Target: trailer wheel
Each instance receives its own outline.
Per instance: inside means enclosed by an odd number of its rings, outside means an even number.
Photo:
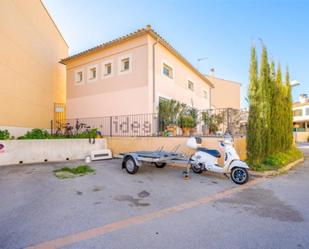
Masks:
[[[126,157],[125,157],[123,162],[127,172],[130,174],[134,174],[138,171],[139,167],[136,164],[134,159],[130,156]]]
[[[166,165],[166,163],[162,162],[164,163],[156,162],[154,163],[157,168],[164,168]]]

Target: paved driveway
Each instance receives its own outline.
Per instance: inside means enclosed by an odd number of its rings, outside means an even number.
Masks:
[[[183,180],[181,173],[183,169],[167,167],[161,170],[151,166],[142,168],[136,175],[130,175],[121,169],[121,160],[110,160],[90,163],[97,170],[96,174],[68,180],[60,180],[52,176],[52,170],[69,165],[76,165],[80,162],[71,162],[52,164],[0,167],[0,248],[24,248],[32,245],[38,248],[117,248],[226,248],[309,248],[309,165],[308,160],[301,166],[280,177],[264,179],[255,179],[241,188],[224,177],[215,175],[192,175],[189,181]]]

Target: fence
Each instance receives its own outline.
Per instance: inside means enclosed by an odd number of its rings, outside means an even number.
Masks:
[[[246,111],[228,108],[226,109],[210,109],[196,112],[193,116],[194,117],[195,127],[190,129],[188,133],[184,132],[185,129],[180,128],[178,122],[179,117],[167,118],[157,113],[146,114],[126,115],[91,118],[83,118],[51,121],[51,132],[55,133],[60,130],[64,132],[64,124],[70,125],[73,132],[78,132],[78,124],[82,123],[86,124],[89,128],[94,129],[94,128],[104,136],[179,136],[190,135],[213,136],[217,136],[229,132],[235,135],[246,133],[247,113]],[[79,132],[83,132],[80,129]]]

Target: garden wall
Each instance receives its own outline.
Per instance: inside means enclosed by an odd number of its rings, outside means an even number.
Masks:
[[[2,146],[0,146],[0,166],[5,165],[24,163],[35,163],[47,161],[60,161],[82,159],[87,155],[89,155],[91,151],[106,148],[106,139],[96,139],[94,144],[89,143],[88,139],[43,139],[39,140],[35,139],[36,140],[0,140],[0,144],[4,145],[4,148],[1,149]]]
[[[111,149],[114,156],[122,152],[138,151],[143,150],[155,150],[160,148],[164,145],[164,150],[171,150],[180,144],[179,152],[181,152],[190,155],[194,153],[194,151],[186,147],[186,142],[189,137],[107,137],[107,148]],[[222,150],[219,146],[219,140],[224,139],[221,137],[203,137],[202,139],[204,148],[205,147],[222,151]],[[246,157],[246,137],[236,137],[235,140],[235,147],[240,156],[240,158],[244,160]],[[221,160],[223,159],[221,156]]]
[[[293,132],[294,137],[294,141],[297,142],[306,142],[308,141],[309,133],[309,132]]]

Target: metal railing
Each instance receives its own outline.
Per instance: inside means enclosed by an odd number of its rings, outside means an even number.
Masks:
[[[97,129],[98,133],[104,136],[182,136],[186,135],[215,136],[222,135],[226,132],[229,132],[235,135],[241,135],[246,133],[247,113],[246,111],[228,108],[226,109],[211,109],[200,111],[198,111],[195,120],[196,124],[195,128],[190,129],[189,134],[184,134],[183,130],[177,125],[177,119],[167,122],[160,114],[156,113],[127,115],[111,116],[91,118],[82,118],[51,121],[51,133],[54,135],[61,125],[63,130],[64,123],[72,126],[73,132],[77,132],[77,124],[83,123],[90,129]],[[83,132],[80,129],[79,132]]]

